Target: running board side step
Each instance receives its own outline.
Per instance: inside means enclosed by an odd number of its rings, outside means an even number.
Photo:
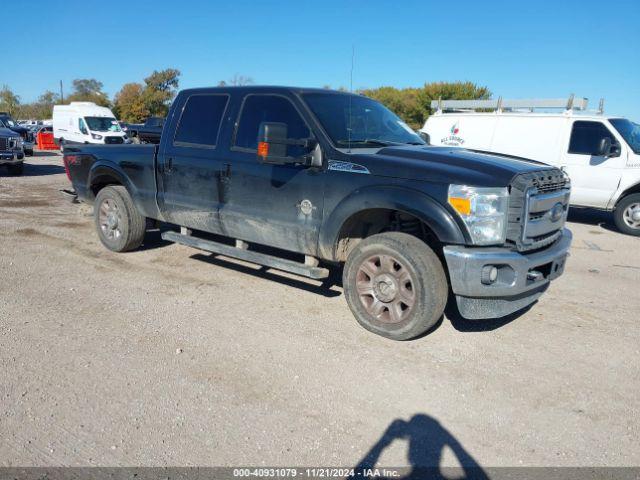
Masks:
[[[248,250],[243,242],[237,247],[226,245],[218,242],[207,240],[192,236],[172,231],[167,231],[162,233],[161,238],[165,240],[177,243],[197,249],[223,255],[228,257],[235,258],[280,270],[315,279],[323,279],[329,276],[329,269],[285,259],[274,256]]]

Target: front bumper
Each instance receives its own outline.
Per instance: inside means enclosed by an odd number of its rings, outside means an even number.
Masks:
[[[515,252],[504,248],[473,248],[461,246],[444,246],[444,254],[449,273],[452,290],[455,295],[459,311],[463,317],[473,319],[502,317],[521,309],[536,301],[548,287],[549,283],[563,273],[572,238],[572,234],[568,229],[564,229],[559,239],[552,245],[542,250],[528,254]],[[483,281],[483,268],[495,266],[498,272],[495,282]]]
[[[10,165],[22,163],[24,161],[23,158],[22,150],[18,151],[0,151],[0,165]]]

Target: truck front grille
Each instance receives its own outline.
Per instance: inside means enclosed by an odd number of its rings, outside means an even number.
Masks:
[[[8,146],[9,144],[9,139],[4,137],[0,137],[0,151],[4,151],[9,150]]]
[[[105,144],[121,144],[124,142],[123,137],[110,136],[106,136],[104,140],[105,140]]]
[[[570,189],[567,178],[563,172],[557,169],[550,169],[541,171],[517,175],[510,185],[509,212],[507,231],[507,240],[514,245],[518,251],[528,251],[542,248],[552,243],[560,236],[565,223],[569,205]]]

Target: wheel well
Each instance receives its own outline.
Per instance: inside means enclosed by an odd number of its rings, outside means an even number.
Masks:
[[[91,190],[94,198],[95,198],[100,190],[107,186],[112,185],[123,185],[115,176],[107,175],[100,175],[92,180],[91,186]]]
[[[627,196],[631,194],[633,194],[640,193],[640,183],[639,183],[630,187],[621,194],[618,198],[616,202],[616,205],[621,201]]]
[[[439,239],[428,225],[414,215],[402,211],[391,209],[368,209],[355,214],[345,221],[341,228],[335,248],[337,261],[345,261],[349,253],[359,242],[368,237],[376,234],[391,231],[398,231],[408,233],[426,242],[438,255],[442,248]]]

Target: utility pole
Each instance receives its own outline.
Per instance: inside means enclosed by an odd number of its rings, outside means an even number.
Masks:
[[[61,103],[64,103],[63,88],[63,84],[61,79],[60,82],[60,97]]]

